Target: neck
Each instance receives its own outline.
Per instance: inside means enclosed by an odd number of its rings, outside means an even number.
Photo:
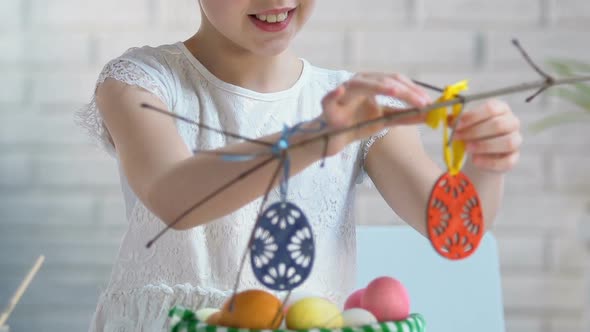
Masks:
[[[220,34],[217,30],[203,23],[199,31],[184,43],[197,59],[214,75],[225,82],[262,93],[276,92],[288,89],[298,80],[303,66],[300,60],[288,51],[272,56],[262,56],[240,47]]]

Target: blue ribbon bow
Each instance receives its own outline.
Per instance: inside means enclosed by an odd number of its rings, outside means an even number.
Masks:
[[[321,131],[326,127],[326,123],[322,120],[319,120],[320,127],[316,129],[305,129],[301,127],[310,121],[299,123],[292,127],[284,125],[280,139],[271,147],[271,153],[277,157],[282,157],[284,151],[289,150],[291,137],[297,133],[312,133]],[[280,185],[281,202],[286,202],[288,190],[288,181],[290,173],[290,161],[289,154],[285,153],[284,157],[283,174]],[[242,155],[238,154],[229,154],[221,156],[224,161],[239,162],[252,160],[260,156],[259,154],[246,154]]]

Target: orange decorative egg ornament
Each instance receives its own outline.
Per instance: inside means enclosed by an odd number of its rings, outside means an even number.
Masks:
[[[484,226],[481,203],[474,186],[462,172],[454,175],[445,172],[437,181],[432,190],[428,204],[428,235],[433,246],[439,254],[449,259],[459,259],[468,257],[476,250],[484,234]]]
[[[429,112],[426,121],[429,126],[436,128],[443,123],[443,155],[448,171],[438,178],[432,189],[427,206],[427,226],[429,238],[434,248],[441,256],[454,260],[466,258],[475,252],[483,236],[485,229],[481,202],[475,187],[466,175],[461,172],[465,157],[465,143],[456,139],[449,143],[449,129],[448,123],[450,118],[458,119],[463,109],[463,104],[457,104],[453,106],[451,114],[447,114],[447,107],[435,109]],[[461,81],[446,88],[438,101],[440,102],[450,100],[458,97],[460,92],[467,89],[467,81]]]

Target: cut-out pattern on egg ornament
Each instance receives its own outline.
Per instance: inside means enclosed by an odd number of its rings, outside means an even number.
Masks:
[[[484,234],[484,224],[481,203],[474,185],[470,181],[462,172],[455,175],[448,173],[443,174],[437,181],[434,186],[429,199],[427,211],[428,225],[428,235],[435,250],[444,257],[455,260],[465,258],[475,252]]]
[[[315,255],[315,245],[311,226],[303,212],[293,203],[285,201],[274,203],[261,214],[259,218],[250,250],[250,258],[252,269],[257,279],[268,288],[279,291],[291,290],[302,284],[308,277],[311,272]]]

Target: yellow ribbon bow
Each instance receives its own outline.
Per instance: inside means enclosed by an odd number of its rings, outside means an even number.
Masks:
[[[450,147],[448,143],[449,137],[449,133],[448,126],[449,116],[447,113],[447,107],[443,107],[432,110],[427,114],[426,123],[431,127],[435,129],[438,128],[442,121],[443,124],[443,153],[445,162],[451,175],[455,175],[460,172],[464,163],[465,151],[465,144],[463,141],[453,140]],[[444,102],[456,98],[460,93],[468,88],[468,84],[467,80],[463,80],[452,85],[446,87],[443,92],[442,96],[438,98],[437,102]],[[452,106],[452,111],[451,115],[456,120],[463,108],[463,103],[459,103]]]

